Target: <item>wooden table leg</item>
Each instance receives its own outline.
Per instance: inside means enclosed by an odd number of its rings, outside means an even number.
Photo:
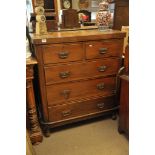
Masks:
[[[33,87],[32,80],[27,80],[26,85],[26,90],[27,106],[27,114],[29,119],[30,129],[30,137],[32,144],[36,144],[42,141],[43,137],[39,124],[37,114],[35,102],[34,93]]]
[[[34,72],[33,68],[37,63],[36,59],[32,57],[28,58],[30,59],[26,59],[26,106],[27,104],[26,109],[26,126],[28,130],[32,144],[36,144],[40,143],[43,139],[43,135],[40,127],[37,115],[36,104],[35,99],[33,86],[33,82],[34,76],[33,77]]]

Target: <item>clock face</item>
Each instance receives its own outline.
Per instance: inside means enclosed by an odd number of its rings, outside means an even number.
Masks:
[[[71,6],[71,2],[68,0],[64,0],[63,2],[63,6],[65,9],[69,9]]]

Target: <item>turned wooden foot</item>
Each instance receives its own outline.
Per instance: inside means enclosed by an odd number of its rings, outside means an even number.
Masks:
[[[121,134],[125,132],[122,130],[120,126],[118,128],[118,132]]]
[[[46,127],[45,129],[44,127],[44,136],[46,137],[50,137],[50,128]]]
[[[28,131],[29,131],[30,137],[32,144],[36,144],[35,145],[40,143],[41,141],[42,143],[43,137],[42,132],[40,126],[37,114],[36,104],[35,101],[33,85],[32,79],[33,75],[33,65],[27,65],[26,68],[26,76],[27,74],[26,81],[26,114],[27,118],[26,123]]]
[[[113,113],[111,118],[113,119],[111,120],[116,120],[117,118],[117,114],[115,113]]]

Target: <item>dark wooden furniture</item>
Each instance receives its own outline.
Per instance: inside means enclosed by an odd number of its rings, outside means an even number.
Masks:
[[[129,75],[129,45],[127,45],[125,49],[125,57],[124,64],[125,70],[125,74]]]
[[[27,111],[26,112],[27,116],[27,120],[26,125],[30,135],[30,137],[32,144],[37,144],[42,141],[43,138],[41,130],[39,124],[37,115],[36,106],[34,95],[33,84],[33,66],[38,63],[37,62],[36,59],[35,59],[31,57],[26,60],[26,107]]]
[[[113,29],[116,29],[121,30],[122,26],[129,26],[129,0],[115,0],[115,7],[114,18],[114,22]]]
[[[129,76],[127,75],[122,75],[121,77],[120,75],[121,83],[120,102],[119,117],[119,126],[118,131],[121,133],[125,133],[128,138],[129,136]]]
[[[45,15],[46,19],[47,30],[49,31],[56,30],[58,29],[58,25],[57,24],[59,21],[58,15],[58,11],[57,0],[43,0],[44,2]],[[31,13],[31,20],[30,20],[32,23],[33,28],[33,32],[35,32],[35,25],[36,21],[35,14],[36,13]],[[35,7],[35,1],[37,0],[32,0],[33,10],[33,12],[36,12],[34,11]]]
[[[118,131],[121,133],[125,133],[125,134],[128,139],[129,135],[129,46],[127,46],[125,52],[124,67],[125,67],[124,72],[120,77],[120,100],[119,117],[119,124]]]
[[[57,5],[57,0],[41,0],[39,1],[43,1],[44,5],[45,12],[50,12],[57,13],[57,8],[58,10]],[[33,12],[35,12],[34,9],[35,9],[36,1],[38,0],[32,0]]]
[[[66,28],[70,29],[71,28],[76,28],[80,27],[80,23],[79,22],[77,10],[73,9],[69,9],[65,10],[62,10],[62,22],[61,27],[62,29]]]
[[[115,116],[118,105],[115,99],[116,93],[116,75],[120,67],[121,63],[121,58],[123,47],[123,38],[125,37],[125,33],[120,31],[115,31],[111,30],[107,32],[101,32],[97,29],[92,30],[84,30],[74,31],[56,32],[48,33],[48,35],[38,36],[34,34],[30,34],[31,38],[31,42],[34,46],[35,54],[39,63],[38,64],[41,99],[42,110],[42,124],[44,125],[44,129],[48,134],[48,129],[53,127],[94,117],[101,116],[108,113]]]

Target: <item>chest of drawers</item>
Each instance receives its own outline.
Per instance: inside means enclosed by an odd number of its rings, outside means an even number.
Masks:
[[[34,34],[31,34],[31,41],[34,48],[34,52],[38,62],[39,82],[39,87],[41,98],[41,103],[42,123],[47,127],[53,127],[68,123],[86,119],[102,115],[108,112],[113,113],[117,108],[117,104],[115,100],[116,90],[116,75],[120,67],[121,63],[121,57],[123,49],[123,39],[125,36],[125,32],[111,30],[107,32],[101,32],[97,30],[78,30],[80,31],[57,32],[52,32],[47,34],[43,36],[38,36]]]

